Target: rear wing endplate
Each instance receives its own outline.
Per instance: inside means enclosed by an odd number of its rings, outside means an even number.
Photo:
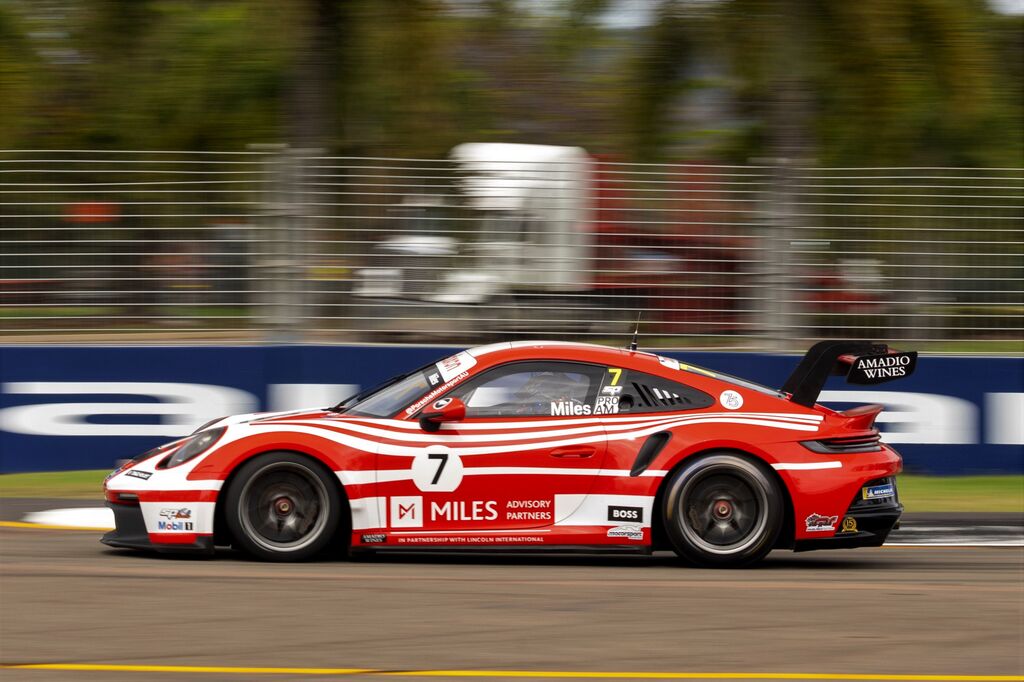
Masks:
[[[846,374],[848,383],[867,385],[882,383],[911,375],[916,367],[917,351],[901,352],[890,349],[887,345],[863,341],[822,341],[811,347],[780,390],[791,394],[790,401],[808,407],[814,405],[829,376]]]

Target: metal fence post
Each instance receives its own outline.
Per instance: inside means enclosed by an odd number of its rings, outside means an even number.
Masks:
[[[790,226],[794,212],[791,183],[792,168],[789,159],[772,159],[769,183],[764,200],[765,230],[762,237],[762,248],[765,255],[762,270],[764,288],[761,293],[760,306],[763,317],[761,327],[767,349],[779,351],[791,350],[793,331],[792,299],[793,293],[790,271],[793,265],[790,258],[791,234]]]
[[[286,145],[259,145],[257,149],[267,152],[265,180],[261,194],[265,224],[265,253],[258,268],[262,282],[258,318],[262,318],[265,340],[270,343],[290,343],[298,340],[294,285],[295,263],[294,246],[290,231],[291,225],[296,218],[295,203],[295,158]]]
[[[292,335],[297,339],[307,337],[313,333],[319,316],[318,304],[320,297],[313,272],[318,254],[314,248],[318,241],[318,229],[320,222],[311,203],[314,182],[317,169],[309,167],[317,165],[317,159],[325,154],[325,150],[317,148],[289,149],[289,168],[291,175],[290,195],[291,219],[288,233],[291,268],[289,275],[290,290],[292,294],[292,316],[296,325]]]

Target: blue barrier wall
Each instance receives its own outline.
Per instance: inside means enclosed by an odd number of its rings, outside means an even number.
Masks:
[[[193,430],[199,424],[225,414],[329,405],[356,390],[450,354],[453,349],[430,347],[335,346],[146,347],[106,347],[0,346],[0,472],[112,468],[116,460],[126,458]],[[839,407],[866,402],[883,402],[888,408],[878,423],[887,440],[903,453],[907,471],[937,474],[1024,473],[1024,358],[923,356],[914,376],[879,387],[855,387],[833,377],[822,396],[822,402]],[[798,360],[796,356],[711,352],[665,352],[669,356],[779,387]]]

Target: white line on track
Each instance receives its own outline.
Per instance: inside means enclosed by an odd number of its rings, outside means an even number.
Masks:
[[[928,542],[886,542],[884,547],[1024,547],[1024,541],[984,541],[968,540],[958,541],[955,539],[943,539],[943,540]]]
[[[29,513],[24,516],[23,521],[29,523],[67,527],[96,528],[114,528],[114,517],[111,509],[100,507],[90,507],[86,508],[63,508]]]

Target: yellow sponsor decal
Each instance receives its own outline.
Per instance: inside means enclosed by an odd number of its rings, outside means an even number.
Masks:
[[[702,374],[708,376],[712,378],[717,378],[717,375],[714,373],[705,369],[684,364],[680,362],[680,369],[683,370]]]

